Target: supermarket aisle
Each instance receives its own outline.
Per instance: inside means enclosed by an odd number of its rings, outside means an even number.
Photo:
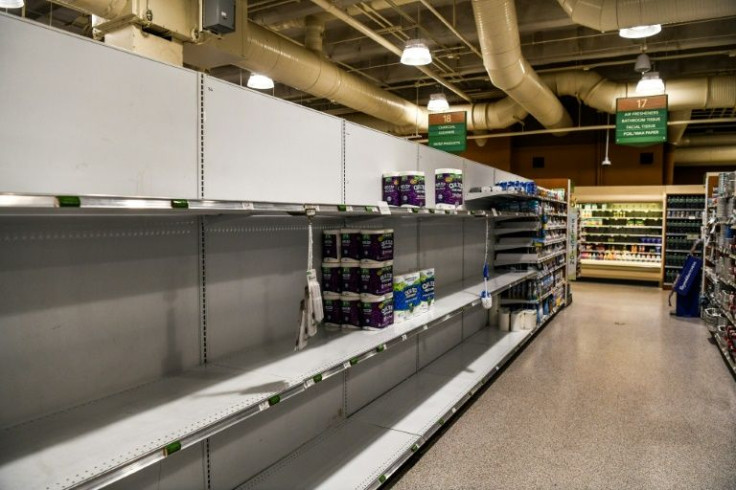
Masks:
[[[559,315],[474,404],[394,486],[395,490],[420,489],[563,488],[736,489],[736,384],[698,321],[670,318],[666,304],[666,293],[654,288],[587,283],[575,283],[573,304]]]

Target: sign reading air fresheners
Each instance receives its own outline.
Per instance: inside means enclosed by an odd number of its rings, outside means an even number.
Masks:
[[[650,144],[663,143],[667,141],[667,95],[644,97],[622,98],[616,99],[616,144],[634,146],[645,146]]]
[[[428,124],[429,146],[435,148],[445,151],[452,152],[460,152],[466,150],[467,124],[467,113],[464,111],[444,113],[429,114]]]

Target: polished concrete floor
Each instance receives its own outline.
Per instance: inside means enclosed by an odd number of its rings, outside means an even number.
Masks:
[[[573,285],[574,303],[561,312],[421,458],[393,486],[394,490],[421,489],[521,489],[534,488],[587,489],[736,489],[736,384],[700,321],[669,317],[665,293],[655,288],[580,282]]]

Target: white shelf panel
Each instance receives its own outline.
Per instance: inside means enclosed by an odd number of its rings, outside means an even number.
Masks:
[[[592,225],[582,224],[582,229],[593,228],[606,228],[629,229],[661,229],[663,226],[652,226],[630,225]]]
[[[600,216],[591,216],[580,218],[583,219],[599,219],[610,220],[631,219],[644,219],[661,220],[664,218],[660,215],[655,217],[653,216],[631,215],[629,216],[608,217]]]
[[[438,298],[433,311],[379,331],[322,332],[311,340],[309,346],[301,352],[293,352],[293,344],[288,340],[226,358],[206,368],[202,367],[63,412],[4,431],[0,436],[0,488],[66,488],[86,482],[92,487],[115,480],[164,458],[163,447],[178,440],[186,447],[268,408],[270,399],[278,394],[278,403],[305,390],[317,375],[323,379],[349,368],[354,363],[380,353],[385,347],[404,340],[461,312],[465,308],[478,304],[482,282],[471,286],[458,284],[449,289],[450,293]],[[513,272],[496,276],[488,285],[492,293],[500,292],[530,276],[531,272]]]
[[[531,332],[502,332],[496,329],[485,328],[385,394],[358,412],[345,422],[316,439],[243,485],[239,489],[278,489],[285,488],[356,489],[375,488],[402,463],[464,403],[481,383],[487,380],[529,336]]]
[[[166,378],[135,389],[3,431],[0,435],[0,488],[15,489],[48,488],[52,489],[69,488],[92,477],[101,475],[124,463],[157,452],[163,458],[163,447],[259,401],[268,398],[284,387],[284,380],[258,372],[240,372],[220,367],[210,366],[196,369],[178,376]]]
[[[337,490],[362,489],[377,486],[381,477],[392,464],[404,454],[408,457],[416,440],[415,435],[383,428],[362,422],[352,417],[335,428],[326,432],[274,466],[239,487],[238,490],[265,489],[279,490],[286,489],[308,489]]]
[[[520,248],[531,248],[539,246],[544,247],[567,241],[567,237],[563,237],[555,239],[542,241],[529,240],[522,243],[498,243],[494,245],[494,250],[499,251],[515,249]]]
[[[581,259],[580,263],[584,265],[595,265],[616,266],[639,267],[644,268],[657,269],[661,268],[661,263],[654,263],[642,262],[628,261],[606,260],[585,259]]]
[[[659,234],[638,234],[616,233],[590,232],[585,235],[580,235],[584,238],[586,236],[611,236],[632,237],[642,237],[659,238],[662,236]]]
[[[470,209],[489,209],[496,203],[511,200],[537,200],[554,203],[562,205],[567,205],[566,201],[521,193],[511,192],[490,192],[478,192],[468,193],[466,197],[466,206]]]
[[[536,299],[525,299],[507,298],[503,298],[499,301],[501,305],[522,304],[537,304],[544,300],[550,296],[564,285],[564,282],[559,282],[561,283],[556,284],[550,289],[546,292],[540,297]]]
[[[494,263],[497,266],[501,266],[519,264],[538,264],[554,258],[565,254],[567,252],[564,250],[560,250],[560,251],[536,258],[517,258],[507,258],[497,257]],[[533,255],[531,254],[522,254],[525,255]]]
[[[591,241],[583,239],[581,239],[581,243],[601,244],[608,245],[620,245],[629,246],[633,245],[640,246],[648,246],[646,247],[660,246],[661,248],[662,243],[650,244],[652,243],[629,242],[617,242]]]

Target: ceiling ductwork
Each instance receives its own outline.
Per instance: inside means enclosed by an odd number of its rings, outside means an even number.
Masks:
[[[732,166],[736,165],[736,145],[731,146],[713,147],[678,148],[674,153],[674,161],[676,166],[711,166],[713,165]]]
[[[644,25],[681,23],[736,15],[736,0],[704,0],[700,2],[695,2],[688,0],[557,0],[560,5],[575,23],[603,32]]]
[[[736,133],[732,133],[728,134],[715,134],[695,135],[683,138],[679,141],[679,146],[684,147],[718,146],[736,146]]]
[[[473,0],[472,5],[483,58],[483,62],[493,84],[505,92],[544,126],[551,129],[568,127],[572,125],[572,120],[558,99],[540,79],[529,63],[522,55],[515,4],[513,0]]]

